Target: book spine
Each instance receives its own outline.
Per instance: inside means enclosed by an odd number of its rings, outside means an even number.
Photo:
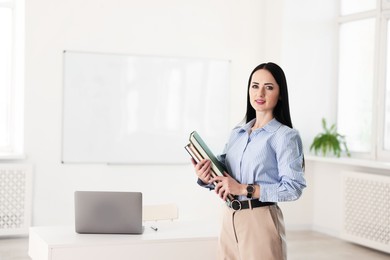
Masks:
[[[207,154],[211,161],[212,159],[213,163],[214,161],[215,167],[217,167],[219,171],[223,173],[225,170],[224,168],[218,160],[211,151],[207,145],[199,135],[197,132],[195,132],[192,134],[193,140],[194,138],[204,150],[206,154]]]
[[[195,138],[191,138],[190,140],[191,142],[198,151],[202,156],[203,158],[208,159],[211,161],[211,169],[219,176],[224,176],[223,171],[222,171],[217,167],[215,162],[216,160],[215,156],[214,159],[214,160],[209,156],[203,148],[198,142]]]

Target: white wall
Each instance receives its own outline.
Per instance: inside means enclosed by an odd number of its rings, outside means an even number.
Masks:
[[[314,136],[322,130],[321,121],[322,117],[326,118],[329,123],[336,121],[337,81],[337,50],[338,38],[337,34],[338,30],[337,24],[338,0],[320,1],[322,0],[297,0],[295,1],[285,1],[284,15],[284,22],[281,52],[281,63],[284,65],[287,72],[291,101],[291,110],[294,126],[300,130],[305,146],[307,152]]]
[[[336,118],[336,103],[335,94],[337,90],[336,66],[337,60],[336,52],[337,42],[337,0],[326,1],[316,0],[297,0],[293,1],[277,0],[266,0],[266,14],[263,19],[263,27],[265,43],[265,60],[274,61],[282,66],[286,74],[289,90],[290,110],[294,127],[299,130],[304,144],[304,150],[308,155],[311,142],[316,134],[321,131],[321,118],[324,117],[331,121]],[[313,174],[315,164],[306,159],[306,175],[307,187],[299,200],[293,203],[279,203],[284,212],[286,224],[289,229],[314,228],[313,218],[317,213],[315,209],[317,204],[316,197],[318,193],[314,185],[317,181],[317,176]]]
[[[33,225],[67,224],[73,222],[73,191],[78,190],[138,190],[143,192],[145,204],[177,202],[181,219],[208,218],[218,215],[217,206],[221,204],[217,197],[195,185],[196,177],[190,165],[166,166],[131,165],[125,166],[85,165],[64,165],[60,164],[61,138],[62,86],[62,50],[72,50],[111,53],[121,53],[230,59],[232,63],[231,80],[231,126],[237,123],[244,116],[247,78],[251,69],[263,60],[263,44],[261,35],[263,6],[262,1],[247,1],[243,4],[237,1],[215,0],[168,1],[150,0],[139,1],[121,0],[70,0],[66,1],[54,0],[27,0],[26,5],[26,53],[25,134],[27,161],[34,164],[35,170],[33,209]]]
[[[26,5],[26,116],[25,133],[27,161],[35,165],[33,225],[70,224],[73,220],[73,191],[78,190],[138,190],[144,193],[145,204],[175,202],[179,205],[181,219],[195,219],[218,218],[221,201],[211,192],[206,191],[195,184],[196,179],[191,165],[126,165],[118,166],[71,164],[62,165],[60,161],[62,96],[62,51],[66,50],[174,56],[219,58],[232,60],[231,83],[231,127],[243,118],[245,108],[247,79],[252,68],[260,62],[273,61],[280,63],[285,70],[289,85],[291,108],[294,126],[300,131],[307,151],[312,139],[321,129],[320,118],[325,117],[331,121],[336,118],[336,72],[337,57],[335,53],[337,38],[335,19],[336,1],[304,0],[289,1],[279,0],[258,1],[254,0],[237,1],[231,0],[192,0],[188,1],[170,0],[165,1],[153,0],[136,1],[132,0],[67,0],[27,0]],[[307,160],[306,175],[308,186],[300,200],[296,202],[280,204],[284,211],[287,228],[310,228],[337,235],[341,224],[341,206],[333,203],[341,198],[339,177],[340,171],[354,167]]]

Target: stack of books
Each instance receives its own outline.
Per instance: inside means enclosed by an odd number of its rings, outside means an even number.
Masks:
[[[207,159],[211,161],[211,173],[212,177],[220,176],[224,176],[224,172],[226,172],[226,169],[224,167],[217,159],[197,132],[193,131],[190,135],[189,139],[190,143],[185,146],[185,148],[192,158],[193,158],[196,163],[198,163],[203,159]],[[234,199],[233,195],[229,194],[226,202],[230,202],[234,200]],[[216,183],[213,184],[216,185]]]

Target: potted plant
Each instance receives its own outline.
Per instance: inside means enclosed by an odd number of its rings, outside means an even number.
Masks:
[[[327,126],[326,120],[323,117],[322,121],[322,125],[324,132],[319,134],[314,138],[313,142],[310,147],[310,151],[314,150],[316,156],[318,152],[321,152],[324,157],[329,153],[333,153],[334,156],[340,157],[342,150],[342,146],[349,158],[350,154],[345,140],[345,136],[339,134],[337,131],[336,125],[333,123],[329,129]]]

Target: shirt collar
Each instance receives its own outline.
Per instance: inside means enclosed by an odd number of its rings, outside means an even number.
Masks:
[[[273,119],[266,124],[266,125],[261,128],[254,130],[257,131],[258,131],[262,129],[268,132],[276,132],[282,124],[274,118]],[[239,127],[239,132],[248,132],[250,129],[254,124],[256,119],[254,119],[244,125],[240,128]]]

